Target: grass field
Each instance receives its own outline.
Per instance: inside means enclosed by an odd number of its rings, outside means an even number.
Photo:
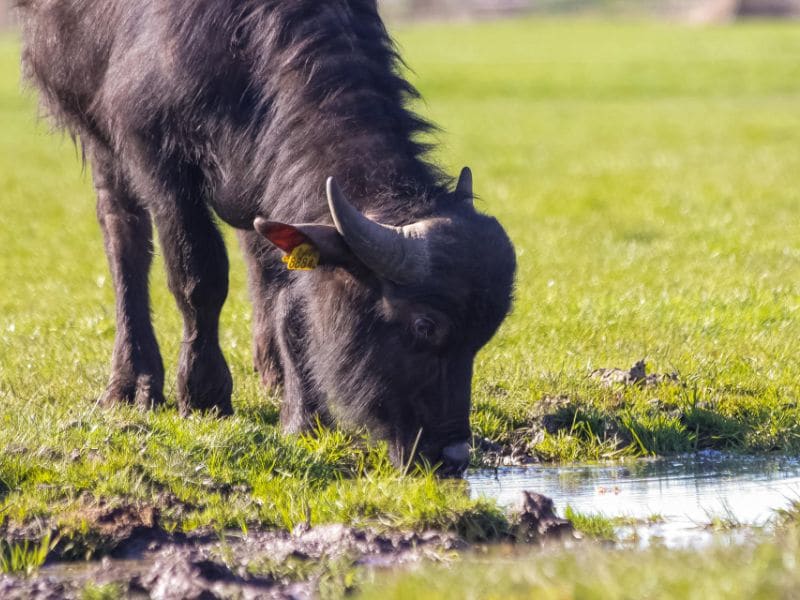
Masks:
[[[474,170],[481,208],[501,218],[517,247],[519,266],[515,311],[480,357],[475,372],[473,425],[477,434],[544,460],[576,460],[709,449],[800,452],[800,221],[796,218],[800,201],[800,27],[764,22],[707,29],[581,21],[523,21],[480,25],[420,25],[395,32],[426,102],[419,109],[443,126],[438,156],[452,173],[466,163]],[[223,314],[222,345],[234,373],[236,417],[222,422],[202,417],[180,420],[173,406],[149,415],[125,408],[100,409],[95,402],[106,382],[114,332],[113,299],[89,182],[73,144],[36,121],[33,97],[19,94],[17,41],[7,35],[0,45],[0,398],[0,528],[36,524],[44,530],[57,522],[80,554],[94,549],[84,511],[99,499],[154,503],[168,528],[291,527],[303,521],[449,528],[475,538],[491,537],[506,526],[504,514],[490,503],[469,501],[458,483],[439,483],[430,475],[404,479],[390,467],[384,451],[357,437],[329,431],[312,438],[283,438],[277,430],[277,398],[264,395],[251,368],[248,307],[242,263],[232,242],[231,294]],[[159,261],[152,274],[155,322],[168,372],[167,393],[174,402],[174,363],[180,339],[180,322]],[[658,372],[678,372],[680,381],[653,388],[607,388],[586,376],[597,367],[628,367],[642,357]],[[538,426],[546,411],[557,427]]]
[[[460,161],[472,163],[486,209],[499,215],[517,245],[520,265],[516,310],[492,346],[483,355],[477,372],[475,426],[493,438],[529,423],[531,411],[543,396],[567,394],[596,420],[624,414],[642,435],[646,452],[661,452],[711,446],[757,451],[799,449],[798,368],[800,253],[797,222],[800,119],[797,109],[800,47],[797,26],[757,24],[708,29],[584,23],[523,23],[445,30],[420,28],[400,36],[433,116],[448,129],[443,157],[454,169]],[[626,367],[644,356],[657,371],[677,371],[687,386],[642,393],[607,392],[587,382],[586,375],[595,367]],[[604,451],[596,445],[549,444],[547,439],[538,449],[545,457],[571,459]],[[658,410],[649,410],[644,402],[658,398]]]
[[[621,551],[595,546],[584,546],[569,552],[555,550],[526,554],[508,550],[470,557],[461,562],[445,567],[426,567],[411,574],[403,573],[390,578],[377,576],[371,585],[366,585],[362,597],[366,600],[402,600],[406,599],[457,600],[525,600],[533,598],[544,600],[627,600],[636,598],[698,600],[710,598],[732,600],[768,600],[797,597],[800,574],[796,566],[800,553],[797,531],[792,531],[774,541],[752,543],[746,546],[717,546],[701,551],[679,551],[657,548],[644,551],[628,550]]]

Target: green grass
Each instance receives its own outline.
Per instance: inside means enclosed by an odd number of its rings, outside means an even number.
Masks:
[[[800,447],[800,413],[797,407],[800,373],[796,340],[800,338],[800,227],[797,220],[800,125],[800,38],[797,24],[752,23],[706,29],[647,24],[600,24],[589,21],[524,21],[499,24],[413,27],[398,36],[427,102],[425,111],[445,127],[443,158],[453,173],[463,162],[472,165],[483,208],[501,217],[518,249],[519,267],[516,309],[491,346],[481,356],[475,373],[475,421],[481,431],[510,442],[514,431],[529,424],[542,397],[568,395],[583,412],[629,432],[636,454],[650,454],[710,447],[734,450],[796,452]],[[607,389],[585,377],[594,367],[628,367],[644,356],[655,371],[678,371],[684,385],[669,384],[659,389]],[[557,441],[547,438],[531,450],[551,459],[600,458],[609,452],[603,430],[571,432],[567,421]]]
[[[412,573],[399,574],[388,578],[383,574],[372,575],[372,585],[366,585],[359,598],[388,600],[405,598],[447,600],[518,600],[534,598],[544,600],[620,600],[632,598],[698,600],[709,598],[732,600],[764,600],[795,597],[800,575],[796,565],[800,557],[800,542],[796,531],[790,531],[775,540],[752,543],[743,546],[721,544],[707,549],[679,551],[656,548],[644,551],[612,550],[605,546],[593,544],[570,550],[548,548],[543,551],[518,552],[508,556],[498,551],[484,557],[473,556],[451,565],[424,568]]]
[[[575,530],[594,539],[600,540],[613,541],[617,539],[616,529],[614,520],[599,514],[580,513],[568,505],[565,511],[565,518],[571,522]]]
[[[81,591],[80,600],[117,600],[125,597],[119,586],[112,584],[101,585],[87,584]]]
[[[0,573],[30,575],[43,565],[51,549],[50,536],[44,536],[39,542],[35,543],[28,541],[21,543],[7,543],[0,539]]]
[[[659,514],[651,514],[644,518],[624,517],[626,516],[608,517],[600,513],[585,513],[577,511],[568,503],[564,512],[565,518],[570,521],[575,530],[590,540],[604,542],[623,542],[632,541],[636,537],[635,529],[640,526],[646,527],[664,522],[664,517]],[[745,526],[729,518],[710,515],[708,528],[717,531],[722,531]],[[781,525],[790,526],[799,521],[795,516],[784,510],[781,514]],[[633,537],[627,536],[620,539],[620,528],[633,529]]]
[[[480,207],[502,219],[515,243],[519,260],[516,308],[493,342],[479,356],[475,369],[473,422],[476,432],[502,444],[514,444],[545,460],[579,460],[716,448],[746,452],[800,450],[800,355],[800,231],[797,175],[800,171],[800,32],[796,25],[761,23],[707,29],[581,21],[523,21],[480,25],[420,25],[395,32],[426,101],[419,109],[444,127],[439,158],[454,174],[463,163],[473,166]],[[222,317],[222,344],[234,376],[236,417],[222,422],[206,417],[179,418],[173,406],[146,415],[127,408],[101,409],[95,403],[106,382],[114,332],[113,298],[89,183],[73,144],[36,121],[33,98],[19,93],[17,41],[5,36],[0,45],[0,349],[0,527],[46,522],[85,540],[80,553],[95,550],[85,509],[98,501],[153,503],[168,529],[279,527],[335,521],[391,527],[444,527],[481,539],[505,531],[505,516],[490,503],[469,501],[458,483],[441,483],[429,474],[405,479],[390,467],[384,449],[370,447],[361,437],[330,432],[307,438],[283,438],[277,430],[277,398],[263,393],[250,366],[250,315],[242,263],[232,242],[231,293]],[[159,259],[152,274],[153,314],[168,372],[167,396],[174,402],[174,361],[180,344],[180,322]],[[627,367],[644,356],[657,371],[677,371],[682,381],[655,388],[607,388],[586,377],[594,367]],[[544,432],[539,423],[553,412],[544,398],[568,398],[557,414],[558,430]]]

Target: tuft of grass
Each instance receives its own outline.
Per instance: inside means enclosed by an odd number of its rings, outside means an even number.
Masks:
[[[545,416],[542,420],[553,433],[545,431],[541,439],[532,449],[534,453],[545,460],[559,462],[594,461],[613,459],[636,454],[636,449],[620,437],[621,429],[614,417],[591,406],[581,406],[576,403],[571,403]]]
[[[662,514],[654,513],[643,518],[629,517],[625,516],[615,517],[611,520],[614,526],[626,526],[649,525],[664,523],[666,519]]]
[[[694,448],[700,450],[708,448],[727,450],[741,448],[744,438],[746,428],[744,424],[737,420],[709,409],[693,406],[684,412],[681,417],[681,421],[685,428],[693,435],[694,443]]]
[[[727,504],[723,504],[722,511],[713,513],[707,512],[708,521],[707,528],[716,531],[729,531],[754,526],[744,522],[736,516],[734,512]]]
[[[110,584],[100,585],[88,583],[81,591],[79,596],[80,600],[119,600],[125,597],[123,589],[118,584]]]
[[[36,571],[44,564],[52,548],[50,536],[46,534],[40,541],[36,542],[25,541],[20,543],[8,542],[0,539],[0,573],[32,575]]]
[[[569,505],[568,505],[565,511],[565,518],[570,521],[576,530],[594,539],[609,541],[613,541],[617,539],[616,524],[614,520],[599,514],[590,514],[578,512]]]
[[[792,528],[796,528],[800,527],[800,498],[793,498],[789,506],[777,510],[775,514],[775,521],[778,526],[784,528],[788,527]]]
[[[626,411],[621,414],[620,421],[623,427],[628,431],[639,454],[646,456],[687,452],[693,449],[693,438],[691,433],[686,431],[686,427],[678,417],[662,413],[646,414],[637,414]]]

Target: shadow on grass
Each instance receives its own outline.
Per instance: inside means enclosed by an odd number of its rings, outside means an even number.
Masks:
[[[699,450],[708,449],[729,450],[739,448],[745,443],[745,427],[743,423],[715,412],[700,407],[691,407],[681,417],[681,421],[687,430],[692,433],[694,440],[694,449]]]

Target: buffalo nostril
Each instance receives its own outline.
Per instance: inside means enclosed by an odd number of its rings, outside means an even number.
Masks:
[[[463,469],[469,464],[469,445],[466,441],[461,443],[450,445],[444,448],[442,452],[443,461],[447,466],[451,466]]]

